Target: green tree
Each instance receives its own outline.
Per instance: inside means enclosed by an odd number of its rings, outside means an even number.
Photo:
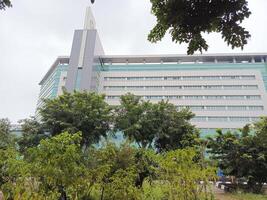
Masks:
[[[163,154],[151,154],[154,160],[158,162],[158,167],[156,168],[156,172],[158,176],[156,181],[153,181],[148,193],[146,193],[147,187],[144,192],[145,198],[143,199],[157,199],[180,200],[196,199],[201,200],[210,200],[214,199],[211,186],[211,185],[208,183],[216,178],[215,168],[209,166],[203,167],[202,163],[206,161],[196,159],[198,156],[198,154],[195,150],[191,148],[185,149],[180,149],[167,152]],[[159,187],[161,192],[155,198],[153,191],[154,187]]]
[[[12,5],[10,1],[11,0],[0,0],[0,10],[5,10],[7,6],[8,7],[11,7]]]
[[[132,141],[137,143],[140,147],[145,148],[155,146],[158,151],[165,151],[192,146],[196,144],[199,137],[199,134],[197,130],[194,126],[190,124],[189,120],[195,115],[188,110],[182,110],[179,113],[174,105],[164,101],[154,104],[150,102],[140,99],[140,97],[135,96],[132,94],[127,94],[121,97],[121,105],[117,108],[115,112],[117,115],[115,118],[115,130],[119,130],[123,132],[125,136]]]
[[[263,183],[267,181],[267,139],[266,141],[267,133],[267,118],[265,117],[258,122],[253,125],[249,132],[248,125],[244,127],[241,134],[228,132],[223,135],[222,131],[218,130],[218,135],[214,138],[209,138],[209,147],[214,159],[218,160],[219,164],[219,167],[223,170],[226,175],[231,175],[237,178],[246,178],[248,182],[248,188],[243,188],[250,192],[260,193]]]
[[[19,121],[20,125],[21,123],[22,133],[22,138],[21,136],[18,140],[19,148],[21,152],[26,152],[27,149],[38,145],[42,139],[44,139],[49,136],[45,134],[44,128],[42,124],[34,117],[30,117],[29,119],[24,119]]]
[[[157,23],[148,36],[148,40],[152,42],[160,41],[169,29],[173,41],[177,43],[188,43],[188,54],[193,54],[196,50],[201,52],[208,49],[208,45],[202,34],[206,32],[208,33],[215,32],[221,33],[225,42],[233,48],[243,48],[250,36],[249,32],[247,31],[240,25],[243,21],[245,19],[249,17],[251,13],[249,10],[247,0],[205,0],[201,1],[191,0],[150,0],[152,4],[152,14],[156,16],[157,20]]]
[[[106,137],[108,132],[110,129],[110,122],[112,118],[111,107],[104,101],[105,97],[104,95],[100,95],[93,92],[90,93],[86,92],[82,92],[66,93],[54,99],[48,99],[44,100],[45,104],[40,110],[41,117],[44,128],[50,132],[52,136],[59,134],[63,131],[67,131],[71,133],[82,132],[82,141],[83,146],[87,147],[92,144],[98,143],[102,137]]]
[[[189,120],[191,120],[195,115],[188,109],[184,109],[178,112],[176,106],[170,103],[165,101],[160,101],[156,106],[156,115],[155,113],[156,120],[156,124],[158,124],[158,128],[156,134],[155,142],[155,146],[159,152],[173,150],[181,148],[192,147],[199,144],[199,131],[191,124]]]
[[[80,133],[73,134],[69,134],[66,132],[53,137],[48,139],[42,140],[38,146],[30,149],[26,160],[30,164],[29,168],[31,173],[30,175],[33,179],[37,181],[38,185],[38,190],[32,192],[36,192],[42,195],[50,194],[52,199],[57,199],[59,198],[63,200],[70,199],[81,199],[84,193],[83,190],[86,191],[87,174],[87,170],[84,164],[82,150],[81,152],[80,143],[82,138]]]
[[[155,121],[154,112],[154,106],[152,103],[141,100],[141,98],[129,93],[128,94],[121,96],[121,105],[116,108],[115,113],[116,114],[115,121],[115,125],[114,129],[117,131],[119,130],[123,132],[125,136],[133,142],[136,142],[139,146],[144,148],[151,147],[156,133],[157,125]]]
[[[5,199],[9,200],[13,199],[20,184],[26,175],[28,171],[27,170],[27,165],[24,161],[22,156],[15,149],[11,147],[11,148],[4,149],[0,149],[0,191],[3,191],[5,198]],[[17,187],[13,187],[15,183]]]
[[[102,200],[107,199],[137,199],[141,191],[135,185],[136,181],[138,177],[138,167],[135,162],[136,149],[132,147],[131,148],[128,144],[124,144],[118,147],[114,144],[108,143],[108,144],[99,149],[96,149],[90,152],[91,158],[89,163],[90,168],[95,170],[95,172],[98,176],[97,181],[94,188],[98,191],[96,196]]]
[[[4,119],[0,119],[0,149],[5,148],[6,148],[11,145],[15,143],[13,143],[14,141],[14,137],[12,137],[11,132],[11,122],[6,118],[2,118]]]

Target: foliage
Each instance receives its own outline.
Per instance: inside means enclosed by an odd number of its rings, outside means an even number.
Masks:
[[[0,149],[0,192],[1,190],[4,192],[6,199],[12,199],[12,197],[15,193],[15,189],[14,185],[16,182],[18,183],[22,181],[23,177],[27,175],[27,165],[23,160],[23,159],[19,153],[13,148],[9,148],[7,149]]]
[[[7,6],[8,7],[11,7],[12,5],[10,0],[0,0],[0,10],[5,10]]]
[[[117,107],[116,112],[115,110],[116,115],[115,120],[115,130],[119,130],[123,131],[124,135],[132,141],[136,142],[139,146],[144,148],[153,146],[151,145],[155,137],[156,131],[158,124],[156,124],[154,113],[154,107],[155,107],[152,103],[141,100],[141,98],[129,93],[121,97],[121,105]]]
[[[167,194],[167,199],[174,200],[181,199],[179,200],[194,199],[206,199],[213,199],[212,190],[209,186],[209,181],[215,180],[215,168],[209,167],[203,168],[202,162],[196,162],[195,159],[197,155],[193,149],[184,149],[166,152],[163,156],[159,156],[159,169],[158,167],[160,178],[160,183],[163,189]]]
[[[223,170],[226,175],[232,175],[238,178],[246,178],[248,181],[248,186],[247,190],[252,192],[257,193],[261,192],[262,184],[267,181],[267,138],[267,118],[265,117],[258,122],[254,124],[251,131],[249,131],[248,126],[245,126],[241,134],[228,132],[224,135],[221,130],[217,131],[218,135],[214,138],[209,138],[209,144],[210,152],[213,158],[219,161],[219,167]]]
[[[178,112],[176,106],[164,101],[160,101],[156,106],[155,116],[157,120],[156,123],[158,126],[157,133],[156,131],[155,146],[159,152],[173,150],[181,148],[192,147],[199,144],[199,133],[197,129],[188,121],[194,117],[193,113],[187,109],[183,109],[182,111]]]
[[[6,148],[11,145],[13,144],[13,139],[14,139],[11,134],[11,125],[10,121],[6,118],[2,118],[4,119],[0,119],[0,149]]]
[[[27,157],[27,161],[32,164],[30,165],[31,175],[39,184],[39,189],[42,194],[52,192],[58,196],[60,195],[61,199],[71,198],[76,200],[79,195],[78,191],[86,179],[86,170],[83,164],[81,148],[80,149],[81,134],[79,133],[71,135],[65,132],[57,136],[50,139],[42,140],[39,146],[29,150],[29,156]]]
[[[30,117],[32,118],[20,120],[19,123],[21,124],[22,132],[22,137],[18,139],[19,148],[21,152],[26,152],[27,149],[33,147],[37,146],[40,142],[41,140],[46,138],[47,136],[45,133],[44,129],[42,125],[35,117]]]
[[[247,39],[250,38],[250,34],[240,25],[244,19],[249,17],[251,13],[249,10],[247,0],[211,0],[207,1],[183,0],[150,0],[152,4],[152,13],[157,17],[157,23],[148,36],[148,40],[152,42],[160,41],[168,30],[170,33],[174,42],[184,43],[189,43],[187,53],[192,54],[198,50],[201,52],[208,49],[208,45],[202,35],[205,32],[209,33],[214,32],[220,32],[225,42],[233,48],[239,48],[243,49],[244,45],[247,44]]]
[[[87,147],[91,144],[98,143],[102,137],[106,137],[107,132],[110,130],[111,113],[111,109],[109,105],[104,101],[104,95],[99,95],[93,92],[92,93],[84,92],[75,92],[72,94],[64,92],[64,94],[54,99],[48,99],[44,100],[45,104],[40,110],[40,112],[44,126],[51,134],[53,136],[59,134],[63,131],[67,131],[71,133],[75,133],[78,131],[82,131],[82,145]]]
[[[184,110],[179,113],[174,105],[164,101],[154,104],[150,102],[142,100],[138,97],[128,93],[121,97],[121,105],[116,108],[115,115],[116,113],[115,122],[115,130],[119,130],[123,132],[126,137],[135,142],[142,148],[152,147],[154,144],[158,151],[162,151],[171,150],[179,148],[183,148],[188,146],[192,146],[196,144],[199,137],[198,133],[194,126],[190,124],[189,120],[195,115],[188,110]]]
[[[136,199],[140,191],[138,192],[139,189],[135,187],[135,183],[138,176],[137,165],[136,167],[135,159],[136,149],[133,148],[126,144],[118,147],[113,144],[109,144],[97,150],[95,150],[90,153],[91,157],[90,162],[90,168],[94,168],[95,172],[98,176],[95,186],[95,188],[98,192],[96,196],[102,199]]]

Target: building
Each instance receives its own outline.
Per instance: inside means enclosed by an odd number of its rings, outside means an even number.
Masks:
[[[63,88],[70,92],[77,90],[95,91],[106,94],[106,101],[112,105],[118,105],[120,96],[128,92],[130,92],[152,102],[156,102],[163,99],[177,105],[178,110],[188,106],[197,116],[191,122],[207,133],[217,128],[232,129],[241,128],[246,124],[258,120],[260,116],[267,115],[267,53],[217,54],[208,54],[188,56],[189,55],[131,55],[115,56],[105,55],[104,51],[95,26],[95,21],[88,7],[87,11],[84,29],[80,30],[75,30],[72,48],[70,56],[58,57],[44,77],[40,82],[41,90],[38,103],[38,107],[42,106],[42,98],[53,98],[61,94]]]

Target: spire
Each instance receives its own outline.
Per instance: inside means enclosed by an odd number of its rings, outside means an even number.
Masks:
[[[84,25],[84,29],[95,29],[96,27],[96,25],[94,17],[90,7],[87,7],[86,9],[85,20]]]

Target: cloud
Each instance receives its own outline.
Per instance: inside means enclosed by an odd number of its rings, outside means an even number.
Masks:
[[[40,1],[32,0],[13,0],[13,8],[8,9],[0,12],[0,80],[0,118],[5,117],[9,118],[14,122],[20,119],[28,117],[34,114],[36,106],[39,90],[38,83],[49,68],[57,56],[62,55],[69,55],[71,46],[74,29],[82,29],[85,7],[91,4],[89,0],[45,0]],[[111,54],[159,54],[186,53],[186,45],[173,44],[168,34],[160,43],[152,44],[147,41],[147,35],[156,22],[155,17],[150,14],[150,0],[97,0],[92,7],[96,20],[98,30],[106,53]],[[251,33],[252,37],[244,51],[247,52],[262,52],[266,51],[267,41],[265,38],[267,34],[267,20],[265,10],[267,4],[267,0],[249,0],[249,6],[252,10],[252,14],[249,20],[244,23],[246,27]],[[221,39],[219,34],[213,34],[206,37],[210,46],[209,53],[223,52],[240,52],[240,50],[231,50]]]

